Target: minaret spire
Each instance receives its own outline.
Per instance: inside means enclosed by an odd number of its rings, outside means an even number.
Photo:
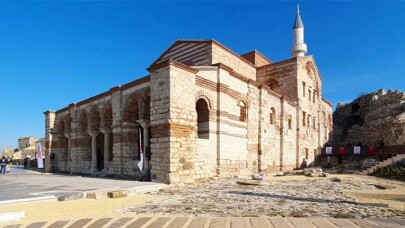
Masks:
[[[292,50],[292,54],[294,57],[305,56],[305,55],[307,52],[307,46],[304,41],[304,25],[301,18],[299,5],[297,3],[297,14],[293,28],[293,38],[294,40]]]

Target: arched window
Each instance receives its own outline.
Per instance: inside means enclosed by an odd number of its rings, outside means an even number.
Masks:
[[[208,103],[203,99],[199,99],[196,104],[197,117],[198,137],[199,138],[209,139],[209,110]]]
[[[310,127],[310,123],[311,115],[308,114],[307,117],[307,126]]]
[[[274,108],[271,108],[270,119],[270,124],[275,124],[276,113]]]
[[[332,117],[330,113],[328,116],[329,127],[330,126],[331,128],[333,124],[332,121]]]
[[[288,129],[292,129],[292,118],[293,117],[289,116],[287,121],[288,123]]]
[[[313,90],[313,103],[315,103],[316,97],[316,92],[317,91]]]
[[[325,126],[326,126],[326,115],[324,111],[322,111],[323,120],[322,121]]]
[[[246,105],[242,100],[239,105],[240,105],[240,121],[245,122],[246,122],[247,116],[247,109]]]

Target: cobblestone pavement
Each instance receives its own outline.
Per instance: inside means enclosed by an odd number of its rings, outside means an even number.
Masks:
[[[349,228],[390,227],[405,227],[405,219],[386,219],[382,218],[366,219],[347,219],[325,218],[302,218],[262,217],[212,217],[159,217],[133,217],[114,218],[86,219],[58,221],[52,222],[39,222],[30,224],[23,227],[30,228],[40,228],[44,227],[51,228],[80,228],[84,227],[91,228],[100,228],[104,227],[115,228],[123,227],[132,228],[292,228],[296,227],[303,228],[309,228],[313,227],[322,228],[332,228],[336,227]],[[19,228],[24,226],[18,224],[3,226],[6,228]]]
[[[384,205],[360,203],[351,198],[344,195],[343,191],[347,189],[359,189],[365,192],[376,189],[375,185],[360,181],[353,183],[341,182],[337,182],[331,178],[318,179],[308,178],[304,178],[301,180],[294,180],[270,183],[265,181],[259,185],[241,185],[236,183],[237,179],[227,179],[213,180],[209,183],[193,187],[181,188],[168,188],[155,193],[157,200],[144,205],[129,208],[116,212],[129,215],[140,214],[191,216],[239,217],[275,216],[290,217],[324,217],[347,218],[374,218],[378,217],[401,218],[405,218],[405,212],[400,210],[392,209]]]

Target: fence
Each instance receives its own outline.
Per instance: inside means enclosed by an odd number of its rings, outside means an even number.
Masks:
[[[393,155],[400,154],[405,154],[405,145],[396,145],[394,146],[386,146],[381,149],[375,146],[364,146],[360,147],[360,153],[355,154],[355,146],[333,146],[328,148],[332,148],[331,149],[330,153],[327,153],[327,147],[322,148],[321,153],[322,151],[322,155],[333,156],[369,156],[380,155],[384,157],[386,156],[389,157]]]

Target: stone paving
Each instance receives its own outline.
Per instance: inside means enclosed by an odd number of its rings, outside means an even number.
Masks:
[[[287,218],[277,217],[193,217],[162,217],[158,216],[152,217],[143,216],[139,217],[108,218],[90,219],[66,220],[51,222],[38,222],[23,226],[19,224],[6,225],[5,228],[18,228],[22,227],[31,228],[40,228],[44,227],[51,228],[80,228],[84,227],[89,228],[100,228],[104,227],[113,228],[118,228],[122,227],[131,228],[292,228],[296,227],[303,228],[332,228],[336,227],[347,228],[359,228],[382,227],[405,227],[405,219],[386,219],[382,218],[366,219],[347,219],[325,218],[295,218],[291,217]]]
[[[330,178],[302,178],[304,179],[269,183],[260,181],[260,185],[243,185],[237,184],[238,179],[229,179],[213,180],[208,183],[193,187],[179,188],[168,188],[155,193],[157,200],[142,206],[131,207],[117,212],[126,215],[139,214],[191,216],[238,217],[276,216],[289,217],[324,217],[347,218],[374,218],[378,217],[405,218],[404,211],[389,208],[385,205],[360,203],[343,194],[343,190],[358,189],[365,191],[376,189],[376,186],[360,181],[353,183],[340,182],[336,179]]]

